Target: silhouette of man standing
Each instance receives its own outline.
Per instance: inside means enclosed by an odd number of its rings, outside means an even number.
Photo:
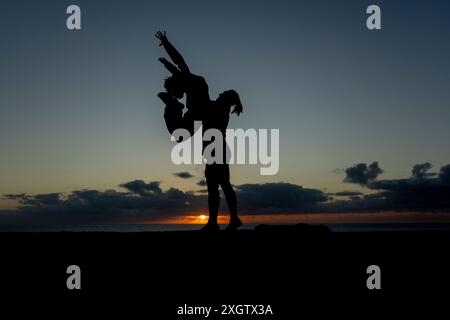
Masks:
[[[220,202],[219,186],[221,187],[227,202],[230,214],[230,221],[229,226],[224,230],[234,230],[240,227],[242,223],[238,216],[236,194],[230,182],[229,157],[229,148],[226,142],[226,130],[228,126],[230,113],[235,113],[238,115],[243,112],[241,102],[238,93],[233,90],[229,90],[220,94],[216,101],[211,101],[209,108],[206,110],[204,120],[204,130],[213,129],[218,129],[221,133],[223,149],[221,157],[222,163],[211,163],[206,164],[205,171],[208,193],[209,219],[203,230],[219,230],[217,219]],[[204,149],[205,147],[213,141],[204,141]],[[230,111],[234,105],[234,111]]]

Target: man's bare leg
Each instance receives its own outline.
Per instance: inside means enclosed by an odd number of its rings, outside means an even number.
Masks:
[[[225,229],[230,231],[238,229],[243,224],[241,220],[239,219],[237,211],[237,205],[236,194],[230,182],[228,181],[221,185],[223,191],[227,202],[230,214],[230,223],[228,227]]]

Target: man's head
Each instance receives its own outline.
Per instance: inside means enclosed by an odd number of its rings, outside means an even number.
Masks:
[[[173,75],[170,77],[165,79],[164,84],[164,86],[167,92],[174,97],[178,99],[182,98],[184,94],[184,88],[182,80],[179,75]]]
[[[241,104],[240,98],[238,94],[235,90],[228,90],[223,92],[222,92],[217,99],[217,102],[221,103],[230,108],[230,110],[233,105],[234,107],[233,112],[231,113],[235,113],[239,116],[243,111],[242,102]]]

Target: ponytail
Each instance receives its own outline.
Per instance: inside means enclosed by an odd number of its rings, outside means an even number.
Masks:
[[[235,113],[238,117],[243,111],[243,107],[240,98],[238,94],[235,90],[229,90],[228,93],[229,91],[232,95],[234,104],[234,108],[232,113]]]

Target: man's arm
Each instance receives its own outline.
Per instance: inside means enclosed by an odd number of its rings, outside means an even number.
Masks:
[[[165,31],[164,32],[158,31],[155,36],[161,41],[160,45],[164,46],[164,47],[171,59],[178,67],[181,72],[190,72],[190,71],[182,56],[176,49],[169,41],[167,38]]]

